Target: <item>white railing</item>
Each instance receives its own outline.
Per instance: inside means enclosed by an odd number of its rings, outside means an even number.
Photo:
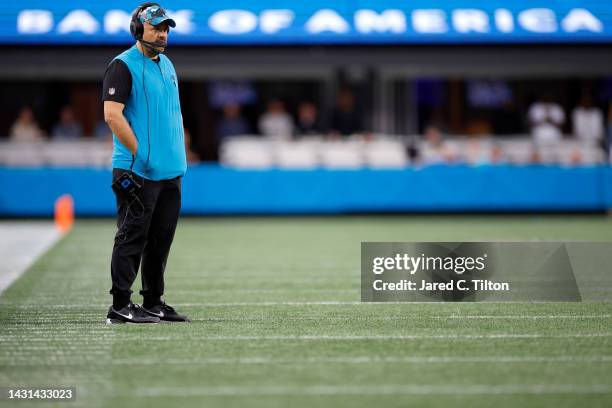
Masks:
[[[369,138],[355,137],[339,140],[329,140],[322,137],[306,137],[291,141],[275,141],[256,136],[243,136],[227,139],[220,145],[220,163],[228,167],[260,169],[270,168],[303,169],[326,168],[354,169],[363,167],[388,169],[449,163],[484,164],[523,164],[536,163],[572,165],[590,165],[606,162],[605,153],[599,146],[583,144],[568,138],[555,145],[536,146],[528,136],[505,138],[476,138],[458,137],[446,139],[437,145],[432,145],[418,136],[401,137],[397,136],[376,135]],[[72,141],[27,143],[26,142],[0,142],[0,166],[50,166],[111,167],[112,143],[96,141]]]
[[[524,135],[508,138],[491,137],[479,138],[457,137],[447,139],[436,145],[426,142],[419,136],[395,136],[377,135],[369,138],[356,137],[340,140],[327,140],[321,137],[311,137],[290,141],[277,141],[267,140],[257,136],[243,136],[227,139],[222,145],[220,151],[220,162],[226,166],[240,168],[268,168],[272,167],[309,169],[316,168],[402,168],[408,166],[461,163],[476,165],[483,164],[524,164],[535,163],[573,165],[591,165],[605,162],[605,152],[598,146],[585,144],[569,139],[554,145],[538,146],[533,143],[530,137]],[[413,155],[409,154],[409,150],[415,151]]]
[[[110,142],[91,141],[50,141],[46,142],[0,142],[0,165],[11,166],[66,166],[89,167],[110,167],[111,163],[112,145]]]

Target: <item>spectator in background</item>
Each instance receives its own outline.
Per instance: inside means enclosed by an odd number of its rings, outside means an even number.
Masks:
[[[94,136],[96,140],[112,142],[112,132],[107,123],[103,120],[98,120],[95,127],[94,132]]]
[[[562,133],[561,129],[565,121],[565,113],[560,105],[552,101],[548,94],[540,100],[531,105],[529,109],[528,115],[531,128],[531,134],[536,144],[541,145],[553,145],[559,143],[562,137]]]
[[[604,118],[602,112],[598,108],[594,106],[592,98],[590,94],[583,94],[580,101],[580,104],[574,109],[572,114],[573,130],[574,135],[582,142],[589,145],[598,145],[602,144],[604,137]]]
[[[466,162],[472,165],[487,165],[501,161],[502,157],[502,151],[495,145],[494,145],[490,135],[473,135],[469,136],[465,145],[463,155]]]
[[[445,142],[442,133],[438,127],[434,126],[428,126],[424,134],[425,138],[425,142],[421,144],[419,151],[419,157],[420,163],[424,165],[441,164],[455,162],[458,158],[458,152]]]
[[[223,106],[223,116],[217,125],[216,133],[219,140],[222,140],[227,137],[250,134],[247,121],[241,116],[241,105],[234,103],[229,103]]]
[[[281,100],[275,99],[268,103],[266,112],[261,116],[258,123],[260,132],[263,136],[275,139],[286,140],[290,139],[292,137],[294,130],[294,124],[292,119],[285,109],[284,104]]]
[[[11,127],[9,134],[9,136],[12,141],[27,142],[34,142],[43,140],[44,135],[42,131],[39,127],[35,119],[33,111],[30,107],[25,107],[20,110],[16,120]]]
[[[80,124],[76,121],[73,109],[69,106],[66,106],[61,109],[60,114],[60,118],[59,123],[54,126],[52,134],[52,138],[55,140],[70,139],[76,139],[82,137],[82,128]]]
[[[612,101],[609,102],[608,113],[608,122],[607,126],[608,128],[607,137],[606,150],[608,154],[611,163],[612,161]]]
[[[334,137],[341,136],[348,136],[363,131],[363,126],[361,114],[357,111],[356,107],[355,96],[350,90],[346,89],[340,91],[337,98],[337,104],[332,113],[330,131],[330,135]]]
[[[93,140],[102,142],[113,143],[113,137],[112,131],[104,119],[103,114],[103,109],[99,109],[97,113],[97,119],[93,131]]]
[[[318,118],[318,114],[317,107],[311,102],[302,102],[298,108],[297,127],[297,131],[299,135],[320,135],[323,130]]]
[[[201,160],[198,154],[192,150],[191,145],[191,135],[187,128],[184,128],[184,139],[186,155],[187,163],[190,164],[196,164],[200,162],[201,162]]]

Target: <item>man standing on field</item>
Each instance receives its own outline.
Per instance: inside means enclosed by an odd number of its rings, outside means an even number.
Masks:
[[[103,87],[104,117],[113,132],[113,189],[116,195],[118,211],[117,230],[112,254],[111,269],[113,303],[107,314],[107,323],[156,323],[162,321],[181,322],[188,321],[187,317],[179,314],[163,301],[165,266],[176,228],[181,204],[181,180],[186,171],[186,156],[177,77],[172,63],[163,53],[167,45],[168,33],[176,24],[158,3],[144,3],[136,9],[132,15],[130,30],[137,43],[113,59],[105,73]],[[131,287],[137,276],[139,265],[141,268],[143,307],[131,302]]]

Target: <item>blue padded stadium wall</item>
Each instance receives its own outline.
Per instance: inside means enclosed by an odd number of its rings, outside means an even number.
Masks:
[[[362,212],[467,212],[544,211],[603,211],[612,207],[612,168],[608,166],[580,167],[538,166],[433,166],[420,169],[385,170],[362,169],[358,170],[279,170],[238,170],[210,164],[191,166],[183,182],[182,214],[189,215],[231,214],[336,214]],[[112,172],[108,169],[42,168],[0,168],[0,216],[52,216],[55,201],[61,194],[71,194],[74,199],[76,216],[107,216],[115,214],[115,201],[110,186]]]

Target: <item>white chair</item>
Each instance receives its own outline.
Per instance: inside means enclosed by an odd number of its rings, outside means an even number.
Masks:
[[[409,161],[405,146],[400,140],[385,139],[387,140],[377,140],[363,144],[363,149],[365,161],[369,167],[383,169],[387,168],[391,169],[396,168],[405,168],[409,163]]]
[[[513,164],[527,164],[532,163],[534,148],[532,141],[527,138],[522,138],[518,139],[504,139],[499,142],[505,160]]]
[[[220,154],[221,163],[233,167],[247,169],[265,169],[274,166],[273,153],[269,142],[260,139],[256,137],[241,137],[230,139],[223,143]]]
[[[281,168],[294,169],[313,169],[319,166],[318,154],[317,149],[318,145],[310,142],[296,141],[298,142],[292,142],[278,143],[275,147],[276,164]]]
[[[41,166],[45,164],[44,154],[45,142],[8,142],[2,144],[1,151],[1,156],[2,164],[9,166],[25,167],[30,166]]]
[[[322,146],[321,157],[321,163],[325,168],[342,169],[357,169],[363,167],[365,163],[360,144],[360,142],[346,141],[334,141],[323,144]]]

